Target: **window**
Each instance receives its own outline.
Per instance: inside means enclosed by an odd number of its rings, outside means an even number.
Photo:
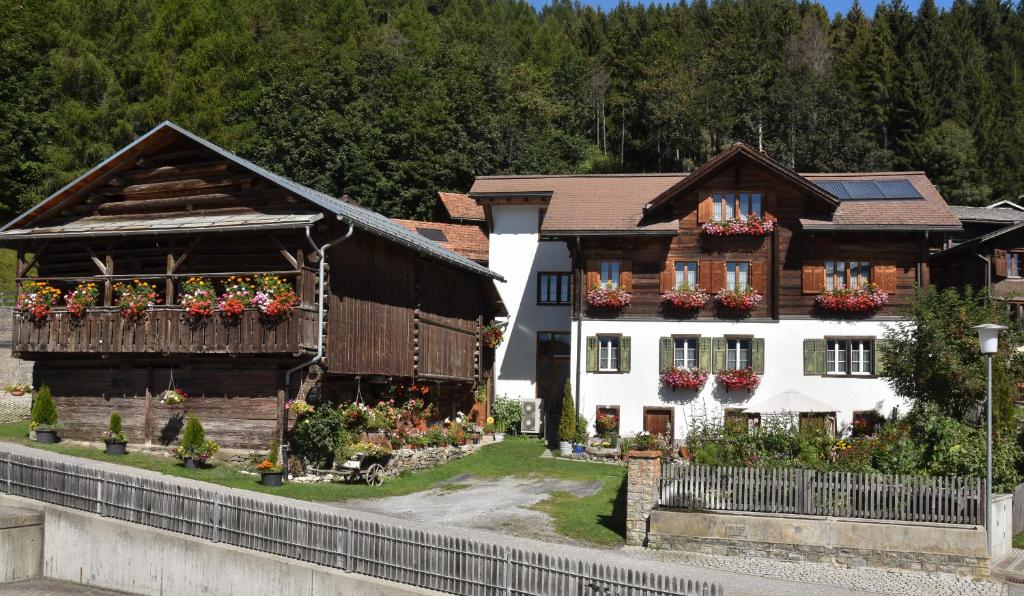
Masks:
[[[751,339],[727,338],[726,367],[731,370],[740,370],[748,368],[751,363]]]
[[[870,282],[871,263],[866,261],[825,261],[825,288],[830,291],[850,287],[855,288],[863,286]]]
[[[599,263],[600,282],[602,286],[609,286],[616,289],[619,285],[621,264],[619,261],[610,261],[604,260]]]
[[[1008,252],[1006,256],[1007,268],[1007,277],[1015,277],[1013,278],[1021,277],[1020,272],[1020,253]]]
[[[749,262],[727,262],[726,279],[727,289],[732,290],[746,290],[749,286]]]
[[[826,343],[826,375],[872,375],[873,351],[873,341],[869,339],[829,339]]]
[[[538,272],[538,292],[537,303],[540,305],[565,305],[570,303],[570,274],[566,272]]]
[[[418,227],[415,230],[422,236],[436,242],[447,242],[448,238],[442,230],[430,228]]]
[[[678,337],[673,339],[674,346],[673,353],[673,366],[678,368],[691,369],[697,368],[698,356],[697,350],[698,348],[698,338],[688,338]]]
[[[713,204],[713,219],[720,221],[736,218],[746,218],[752,215],[761,216],[763,212],[762,201],[762,194],[758,192],[720,192],[712,194]]]
[[[674,288],[680,288],[684,287],[692,289],[697,287],[697,262],[691,261],[676,261],[674,264]]]
[[[714,207],[714,219],[720,221],[728,220],[734,218],[734,207],[735,195],[732,193],[714,193],[713,197]]]
[[[615,336],[599,336],[599,363],[598,370],[605,372],[619,372],[619,337]]]

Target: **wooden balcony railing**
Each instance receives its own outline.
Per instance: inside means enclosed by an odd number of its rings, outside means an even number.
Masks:
[[[200,353],[249,354],[298,354],[304,351],[315,351],[317,315],[312,309],[297,308],[287,317],[272,323],[265,322],[255,310],[246,310],[235,323],[228,324],[215,314],[196,324],[179,307],[153,307],[143,321],[131,322],[121,317],[116,308],[95,307],[79,319],[74,319],[63,309],[56,310],[41,324],[14,313],[11,348],[15,352],[72,353],[142,353],[177,354]]]

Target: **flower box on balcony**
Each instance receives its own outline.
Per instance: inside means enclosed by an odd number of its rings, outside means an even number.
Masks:
[[[625,307],[631,303],[631,293],[620,287],[615,287],[608,285],[598,285],[588,291],[586,298],[588,305],[595,308],[606,308],[617,309]]]
[[[722,371],[716,374],[716,380],[718,384],[724,387],[727,391],[744,390],[751,392],[759,386],[760,380],[760,376],[751,368]]]
[[[699,369],[684,369],[677,366],[667,370],[661,374],[660,379],[663,384],[673,390],[682,389],[698,391],[702,389],[710,375],[707,370]]]
[[[877,285],[871,283],[855,288],[842,288],[834,290],[824,290],[815,297],[816,305],[825,310],[844,312],[863,312],[878,309],[887,302],[888,295],[879,289]]]
[[[773,220],[768,220],[756,215],[751,215],[723,221],[712,221],[702,224],[702,232],[711,236],[767,236],[774,228],[775,224]]]
[[[661,294],[662,300],[671,307],[681,310],[700,310],[708,303],[711,297],[708,293],[699,288],[689,288],[685,286],[669,290]]]
[[[721,290],[715,295],[715,299],[721,306],[735,310],[750,311],[754,309],[761,301],[763,297],[760,293],[751,288],[740,290],[731,290],[725,289]]]

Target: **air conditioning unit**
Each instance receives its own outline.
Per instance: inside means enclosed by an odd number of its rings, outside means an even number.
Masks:
[[[521,409],[522,415],[521,428],[521,432],[525,434],[539,434],[541,431],[541,410],[542,400],[533,399],[521,400]]]

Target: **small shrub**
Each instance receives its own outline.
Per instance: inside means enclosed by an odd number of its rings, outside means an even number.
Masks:
[[[205,432],[197,416],[189,416],[184,431],[181,445],[175,451],[175,455],[182,460],[191,459],[199,463],[204,463],[214,455],[219,449],[219,444],[205,437]]]
[[[575,437],[573,442],[577,444],[586,444],[589,434],[588,429],[590,424],[585,416],[579,416],[577,419],[577,428]]]
[[[123,432],[122,419],[120,414],[116,411],[111,413],[108,425],[108,429],[103,433],[101,439],[107,443],[127,443],[127,440]]]
[[[332,463],[337,443],[339,431],[342,427],[342,416],[340,412],[332,407],[322,406],[296,423],[291,432],[291,444],[296,455],[315,468],[325,469]]]
[[[36,394],[35,399],[32,404],[31,415],[33,428],[39,430],[58,430],[59,418],[57,407],[52,397],[50,388],[46,385],[42,385]]]
[[[522,420],[522,408],[521,401],[502,396],[496,397],[492,406],[492,416],[494,420],[495,432],[501,433],[518,434],[520,429],[520,425]]]
[[[571,442],[575,440],[577,435],[577,420],[574,402],[569,381],[567,380],[564,387],[562,408],[559,427],[559,439],[563,442]]]
[[[429,445],[433,447],[448,446],[448,436],[444,429],[440,425],[436,425],[429,428],[424,435],[426,438]]]

